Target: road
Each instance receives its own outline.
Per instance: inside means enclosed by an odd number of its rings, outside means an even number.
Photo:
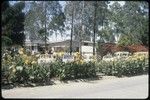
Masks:
[[[140,76],[129,77],[123,78],[119,78],[103,80],[99,80],[84,82],[76,82],[68,83],[70,84],[65,83],[54,85],[45,86],[33,87],[28,87],[16,88],[8,90],[6,90],[2,89],[2,97],[5,98],[64,98],[101,98],[108,98],[106,99],[112,98],[116,98],[133,99],[131,98],[138,99],[144,99],[148,97],[148,75],[142,75]]]

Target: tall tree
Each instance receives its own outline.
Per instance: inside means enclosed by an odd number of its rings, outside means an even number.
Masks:
[[[72,8],[73,6],[72,11],[72,17],[71,21],[72,19],[71,26],[71,34],[70,47],[70,55],[72,55],[72,41],[74,30],[74,18],[75,6],[73,2],[72,4]]]
[[[147,34],[149,30],[148,29],[148,3],[143,1],[136,2],[134,1],[126,1],[124,5],[122,6],[120,6],[118,2],[115,2],[111,7],[112,16],[111,17],[111,21],[115,23],[116,33],[119,32],[121,35],[119,42],[120,45],[124,45],[139,44],[148,45],[148,37],[147,39],[148,34]],[[143,40],[144,38],[144,42]]]
[[[97,14],[96,16],[97,10],[97,1],[95,1],[94,6],[94,18],[93,25],[94,23],[93,28],[93,56],[95,56],[95,36],[96,32],[95,34],[96,30],[96,18]]]
[[[3,38],[5,43],[5,39],[10,40],[11,40],[11,44],[10,45],[16,44],[21,45],[23,45],[24,41],[24,17],[25,17],[23,12],[22,11],[24,8],[25,7],[24,2],[20,2],[16,3],[13,5],[9,5],[9,2],[8,1],[4,1],[2,4],[2,10],[3,8],[2,15],[2,40]]]
[[[8,1],[4,1],[6,2],[3,2],[1,6],[2,8],[2,39],[1,37],[2,41],[2,45],[4,46],[10,44],[12,42],[10,38],[9,39],[8,34],[10,34],[10,32],[8,31],[10,31],[9,27],[7,23],[8,23],[8,20],[10,16],[10,14],[8,14],[8,10],[10,6]],[[7,13],[6,14],[6,12],[7,12]]]
[[[92,12],[86,15],[88,15],[87,17],[88,19],[87,26],[89,30],[94,31],[90,33],[94,35],[92,35],[93,37],[93,55],[95,55],[96,41],[96,37],[99,36],[102,38],[102,37],[101,33],[102,34],[101,30],[98,29],[101,27],[102,27],[102,28],[107,25],[108,21],[106,20],[108,20],[106,16],[107,15],[108,5],[109,2],[107,1],[95,1],[91,2],[88,2],[89,5],[87,6],[88,10],[91,9],[90,12]],[[92,16],[89,15],[91,14]],[[92,23],[94,24],[91,24]]]
[[[64,11],[66,18],[66,24],[68,24],[68,29],[70,30],[71,28],[70,41],[70,54],[72,54],[73,49],[72,45],[73,47],[72,42],[73,38],[76,34],[75,35],[76,31],[75,33],[76,29],[75,31],[76,27],[76,22],[78,15],[78,11],[77,13],[78,9],[79,5],[78,7],[79,1],[66,1],[66,5],[64,9]]]
[[[48,36],[54,34],[52,33],[57,33],[57,31],[62,31],[61,34],[62,34],[64,26],[65,17],[62,11],[62,8],[58,1],[35,1],[33,2],[29,2],[31,5],[26,17],[25,28],[26,26],[26,31],[31,35],[33,34],[37,39],[41,39],[45,41],[45,48],[46,46],[46,41],[48,40]],[[34,30],[34,34],[33,32]],[[32,40],[34,40],[33,38]]]
[[[94,5],[95,1],[76,1],[75,3],[74,1],[75,8],[74,25],[74,35],[73,33],[74,39],[79,41],[79,47],[81,48],[80,46],[81,40],[91,40],[91,35],[93,38],[93,30],[94,24],[92,24],[94,21],[94,11],[95,11],[94,7],[95,7]],[[102,1],[98,2],[97,0],[97,10],[95,14],[97,15],[96,18],[96,22],[95,20],[96,25],[95,26],[95,30],[98,30],[98,26],[101,25],[103,19],[104,20],[105,18],[103,14],[102,16],[101,10],[103,9],[107,9],[107,2]],[[74,6],[71,6],[71,2],[67,2],[67,4],[65,8],[66,13],[64,13],[68,16],[67,17],[69,20],[67,20],[68,22],[71,18],[72,9],[71,11],[70,9]],[[96,38],[97,33],[95,32],[96,33],[95,36]],[[78,50],[81,51],[81,50],[82,49]]]

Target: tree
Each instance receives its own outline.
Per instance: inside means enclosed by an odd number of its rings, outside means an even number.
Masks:
[[[4,46],[7,45],[12,42],[11,40],[7,35],[9,32],[5,30],[8,30],[8,25],[7,25],[9,17],[8,14],[5,13],[9,11],[6,10],[8,10],[10,6],[8,1],[4,1],[6,2],[3,2],[1,8],[2,6],[2,39],[1,37],[2,41],[2,45]]]
[[[92,22],[93,22],[92,26],[93,32],[93,36],[92,34],[93,38],[93,55],[95,55],[95,51],[96,45],[95,44],[97,43],[95,43],[97,35],[98,37],[99,35],[102,39],[102,35],[103,33],[102,32],[104,31],[100,30],[99,31],[99,27],[103,27],[102,28],[107,25],[108,22],[106,21],[108,20],[107,17],[106,18],[108,8],[107,7],[109,2],[107,1],[99,1],[101,2],[97,1],[93,1],[95,2],[90,2],[91,8],[92,8],[94,9],[90,12],[92,12],[92,16],[90,17],[89,18],[89,25],[91,21]],[[89,29],[91,28],[90,26]]]
[[[77,10],[77,1],[70,1],[66,2],[66,7],[65,5],[64,11],[66,18],[66,24],[68,24],[68,30],[72,29],[71,30],[70,39],[70,55],[71,55],[73,50],[72,49],[72,44],[73,36],[75,32],[74,33],[75,29],[75,17]]]
[[[2,4],[2,10],[3,8],[2,15],[2,39],[4,40],[3,43],[3,44],[8,45],[12,45],[14,44],[23,45],[24,41],[24,35],[23,30],[24,32],[24,13],[21,11],[23,10],[25,5],[24,6],[24,2],[20,2],[16,3],[15,4],[11,6],[8,1],[4,1]],[[8,43],[8,41],[10,41],[9,44]]]
[[[94,5],[95,1],[77,1],[75,2],[74,3],[74,7],[75,5],[74,12],[75,13],[74,20],[74,32],[73,37],[74,35],[74,39],[79,41],[79,47],[80,47],[79,51],[81,51],[81,42],[84,40],[90,40],[91,36],[93,37],[93,30],[94,24],[92,24],[94,21],[94,7],[95,7]],[[105,19],[104,14],[103,16],[101,12],[99,11],[102,9],[106,9],[107,7],[107,3],[102,1],[101,2],[97,2],[97,9],[99,9],[95,12],[96,16],[95,21],[96,21],[95,30],[95,35],[96,33],[95,38],[97,34],[96,30],[97,31],[98,29],[98,25],[101,25],[103,19]],[[72,2],[68,2],[66,3],[65,12],[66,16],[68,20],[67,21],[71,23],[71,15],[73,6],[71,6],[71,4],[73,1]],[[94,38],[93,40],[95,40]]]
[[[97,14],[96,16],[97,10],[97,1],[95,1],[94,6],[94,18],[93,25],[94,23],[93,28],[93,35],[94,33],[93,38],[93,56],[95,56],[95,36],[96,32],[95,34],[96,28],[96,18]]]
[[[127,1],[126,0],[125,5],[121,6],[120,6],[118,2],[115,2],[111,7],[112,14],[111,19],[111,21],[115,23],[116,33],[119,32],[121,35],[121,39],[120,37],[119,43],[120,45],[124,45],[125,40],[126,41],[125,45],[138,44],[148,45],[148,27],[148,4],[147,2],[139,1],[141,2]],[[127,38],[129,39],[126,39]]]
[[[55,32],[56,34],[58,30],[63,31],[63,27],[66,25],[64,25],[65,17],[61,9],[62,8],[58,1],[33,1],[35,2],[31,2],[30,5],[31,5],[29,11],[27,12],[25,25],[26,29],[27,32],[31,34],[29,35],[34,35],[36,39],[41,39],[45,41],[45,48],[46,46],[46,41],[48,40],[48,36],[54,33]],[[33,38],[32,40],[34,40]]]

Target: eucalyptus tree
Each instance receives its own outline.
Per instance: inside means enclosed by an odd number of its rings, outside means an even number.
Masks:
[[[78,38],[76,38],[77,34],[76,33],[80,32],[76,30],[75,30],[78,26],[80,24],[79,21],[79,16],[80,18],[79,14],[80,8],[79,7],[80,1],[66,1],[66,5],[64,10],[65,14],[67,21],[66,19],[66,24],[68,24],[68,28],[71,29],[70,40],[70,54],[72,54],[72,42],[74,35],[76,39]],[[78,30],[80,30],[79,28]]]
[[[99,29],[99,27],[103,27],[102,28],[107,25],[108,21],[107,17],[106,16],[108,13],[108,3],[110,2],[106,1],[92,1],[87,3],[90,4],[86,7],[88,7],[88,11],[90,7],[91,11],[92,12],[86,15],[91,15],[93,16],[88,16],[88,22],[89,20],[88,25],[91,27],[87,27],[91,30],[93,30],[92,34],[93,33],[92,37],[93,35],[93,55],[95,55],[95,48],[96,44],[95,46],[96,37],[98,36],[102,37],[101,33],[102,35],[102,33]],[[92,23],[94,24],[89,24]]]
[[[148,34],[149,30],[148,25],[148,15],[149,17],[148,12],[149,14],[148,7],[148,2],[142,1],[134,2],[136,1],[126,1],[124,7],[123,5],[124,12],[125,14],[123,18],[124,18],[124,23],[126,27],[125,26],[126,32],[127,32],[129,37],[133,37],[130,39],[134,42],[131,44],[135,43],[133,44],[139,43],[145,45],[149,46],[148,45]]]
[[[126,1],[124,5],[122,6],[120,6],[120,4],[116,2],[111,6],[111,10],[112,14],[110,17],[111,21],[115,23],[115,27],[116,31],[114,32],[119,33],[121,34],[121,36],[119,42],[120,45],[124,45],[139,44],[148,45],[148,34],[149,30],[148,25],[148,3],[143,1]]]
[[[101,24],[106,22],[104,22],[105,18],[103,12],[105,12],[107,8],[107,3],[109,2],[105,1],[69,1],[68,3],[67,1],[67,4],[65,8],[66,10],[65,9],[66,14],[65,12],[67,18],[71,20],[72,15],[71,15],[73,12],[71,9],[74,7],[70,5],[72,4],[71,3],[73,2],[75,7],[74,10],[75,13],[74,14],[74,34],[73,35],[75,39],[79,41],[80,50],[81,52],[81,44],[82,40],[88,39],[89,41],[91,36],[93,37],[93,43],[95,40],[96,35],[98,35],[98,26],[102,26],[104,24]],[[95,42],[93,45],[95,49]],[[95,53],[94,48],[93,50],[94,52],[92,53]],[[69,21],[68,19],[67,21]]]
[[[32,35],[36,37],[34,38],[39,38],[45,41],[45,42],[45,50],[47,46],[46,45],[48,43],[46,43],[48,39],[48,36],[54,34],[54,33],[58,33],[57,31],[61,31],[62,32],[58,32],[62,34],[63,30],[64,31],[63,29],[65,25],[64,26],[65,17],[62,11],[62,8],[58,1],[32,1],[34,2],[29,2],[30,4],[30,8],[28,12],[27,12],[25,24],[26,28],[26,30],[29,34],[30,33],[31,36],[30,37],[32,38]],[[34,39],[30,39],[33,40],[34,40]]]
[[[121,33],[124,33],[124,27],[122,18],[123,16],[123,11],[122,13],[123,8],[120,3],[119,4],[116,0],[112,5],[108,6],[110,7],[108,10],[107,16],[108,20],[108,25],[105,27],[104,28],[103,32],[104,31],[102,35],[103,35],[105,41],[106,40],[108,42],[117,42],[115,38],[119,38]]]

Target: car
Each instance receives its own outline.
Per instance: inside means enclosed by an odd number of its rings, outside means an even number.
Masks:
[[[74,60],[74,56],[73,55],[65,54],[64,54],[62,58],[62,62],[66,62],[65,63],[69,62],[73,62]]]

